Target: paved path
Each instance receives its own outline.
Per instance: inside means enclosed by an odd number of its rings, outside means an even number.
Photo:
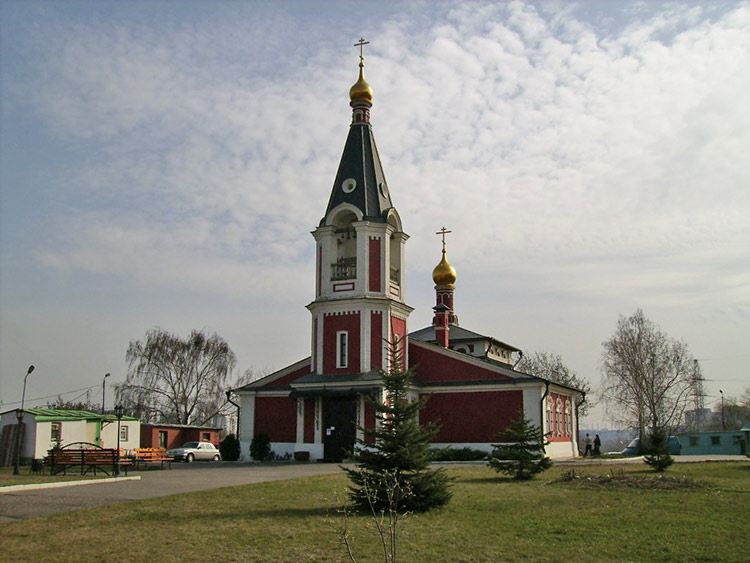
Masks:
[[[128,501],[223,487],[333,473],[340,471],[339,464],[308,463],[282,464],[195,463],[191,464],[173,464],[173,470],[130,471],[130,476],[141,476],[141,480],[125,480],[118,482],[107,482],[87,481],[86,485],[7,492],[0,494],[0,522],[37,517],[55,513]]]
[[[87,481],[85,485],[8,492],[0,493],[0,523],[73,510],[128,501],[223,487],[333,473],[340,471],[339,464],[307,463],[296,463],[258,464],[219,463],[173,464],[173,470],[155,470],[130,472],[131,476],[138,475],[142,479],[113,482]],[[559,465],[586,466],[594,465],[643,464],[642,458],[603,458],[575,458],[554,461]],[[741,456],[673,456],[677,463],[713,461],[736,461],[748,463],[748,458]],[[444,464],[448,466],[469,465],[483,465],[487,462]]]

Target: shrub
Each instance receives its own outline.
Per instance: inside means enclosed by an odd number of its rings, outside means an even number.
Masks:
[[[253,459],[257,461],[263,461],[269,459],[271,454],[270,437],[265,433],[260,432],[255,435],[252,440],[250,446],[250,454]]]
[[[493,445],[494,449],[489,460],[489,465],[498,472],[502,471],[519,479],[531,479],[536,474],[548,469],[552,464],[551,460],[545,456],[544,448],[548,443],[540,427],[533,425],[522,412],[520,417],[509,424],[508,428],[498,434],[498,440],[506,443],[497,445]]]
[[[488,452],[468,447],[459,448],[455,449],[449,446],[442,448],[434,448],[434,461],[477,461],[486,460],[488,457]]]
[[[219,449],[223,460],[228,461],[235,461],[239,459],[240,451],[240,442],[233,433],[230,433],[220,442]]]

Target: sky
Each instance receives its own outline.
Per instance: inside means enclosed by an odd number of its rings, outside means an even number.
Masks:
[[[431,272],[440,259],[440,227],[448,227],[447,256],[458,272],[454,305],[462,326],[532,352],[551,351],[596,389],[600,386],[602,343],[613,334],[618,319],[639,309],[673,338],[685,341],[701,365],[709,407],[750,387],[750,188],[750,2],[246,2],[2,1],[0,11],[0,411],[18,407],[28,365],[37,367],[27,380],[26,406],[56,399],[100,401],[104,374],[108,373],[106,407],[112,408],[113,385],[125,381],[127,345],[155,327],[185,336],[194,328],[219,333],[238,356],[237,376],[251,368],[257,375],[284,367],[310,354],[310,315],[304,306],[314,299],[314,230],[324,213],[352,116],[347,93],[358,76],[358,38],[365,37],[366,76],[374,91],[371,122],[392,197],[410,237],[406,247],[406,302],[416,308],[409,320],[410,331],[429,325],[435,298]],[[612,424],[602,405],[583,424],[601,428]]]

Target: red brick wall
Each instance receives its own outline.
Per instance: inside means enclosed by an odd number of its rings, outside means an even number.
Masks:
[[[411,346],[409,352],[409,361],[411,366],[417,366],[415,380],[421,382],[497,380],[506,380],[512,378],[497,373],[491,370],[462,361],[461,358],[454,358],[417,346]]]
[[[328,374],[342,374],[359,373],[360,369],[360,312],[337,315],[324,315],[323,320],[323,373]],[[348,364],[346,368],[336,368],[336,360],[337,345],[336,340],[337,331],[348,330]]]
[[[384,346],[382,325],[383,319],[382,313],[371,313],[371,365],[372,369],[382,369],[382,355]]]
[[[296,422],[297,418],[296,407],[296,400],[286,397],[269,397],[255,396],[255,433],[266,433],[270,438],[272,442],[296,442]]]
[[[382,292],[381,267],[381,239],[377,237],[370,237],[369,242],[369,290],[373,292]]]
[[[305,364],[304,366],[284,376],[273,381],[269,381],[266,385],[270,387],[281,386],[287,385],[292,381],[296,379],[305,375],[309,374],[311,370],[309,365]]]
[[[141,424],[140,447],[145,448],[159,448],[159,432],[163,431],[167,432],[167,449],[180,448],[185,442],[194,441],[203,441],[203,433],[211,434],[208,441],[219,447],[219,430],[214,429],[165,427],[157,425]]]
[[[475,442],[484,443],[496,441],[496,435],[507,426],[509,422],[518,417],[523,408],[522,390],[506,391],[438,393],[429,395],[426,407],[420,413],[420,423],[437,422],[442,426],[433,441],[438,442]]]
[[[402,360],[406,361],[406,355],[404,351],[407,342],[405,337],[406,333],[406,321],[391,315],[391,344],[395,343],[397,340],[401,339]],[[401,367],[406,367],[402,365]]]
[[[374,430],[376,425],[375,410],[369,403],[365,402],[365,406],[364,419],[363,426],[365,430]],[[374,443],[375,441],[374,437],[365,435],[365,443]]]

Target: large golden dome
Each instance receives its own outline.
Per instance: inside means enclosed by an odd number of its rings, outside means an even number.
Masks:
[[[364,101],[371,105],[372,105],[373,91],[371,87],[364,78],[364,62],[361,60],[359,64],[359,80],[350,88],[350,100],[353,105],[355,102]]]
[[[446,286],[453,287],[454,284],[457,278],[457,274],[455,269],[447,260],[445,250],[443,250],[441,262],[434,268],[432,276],[434,283],[438,286]]]

